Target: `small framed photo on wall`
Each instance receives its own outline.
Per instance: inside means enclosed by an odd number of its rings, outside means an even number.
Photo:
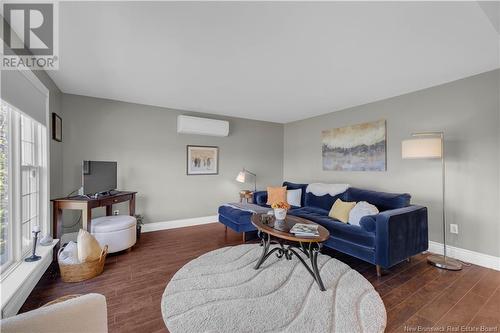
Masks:
[[[218,175],[218,156],[219,148],[215,146],[201,146],[187,145],[187,175]]]
[[[62,142],[62,121],[61,117],[56,114],[57,113],[52,113],[52,139],[59,142]]]

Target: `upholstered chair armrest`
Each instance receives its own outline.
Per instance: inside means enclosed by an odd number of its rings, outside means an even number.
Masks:
[[[89,332],[98,333],[107,333],[107,312],[106,299],[103,295],[97,294],[87,294],[85,295],[47,306],[11,317],[2,320],[0,324],[2,333],[28,332],[49,333],[64,333],[68,332],[77,333],[85,333]]]
[[[428,249],[428,215],[427,208],[422,206],[412,205],[407,207],[391,210],[384,211],[374,216],[375,220],[376,258],[376,263],[384,267],[390,267],[410,257]]]
[[[265,206],[267,205],[267,191],[258,191],[253,193],[253,203],[258,205]]]

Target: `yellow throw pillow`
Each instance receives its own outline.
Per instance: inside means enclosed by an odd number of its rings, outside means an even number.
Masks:
[[[267,187],[267,195],[268,193],[267,205],[271,205],[275,203],[283,202],[287,202],[287,187],[285,186],[283,187]]]
[[[93,235],[86,231],[80,228],[77,239],[78,258],[80,262],[85,262],[94,260],[98,259],[100,255],[102,250],[98,242]]]
[[[356,203],[357,202],[345,202],[341,201],[343,200],[337,199],[333,205],[329,213],[329,217],[331,217],[340,221],[346,224],[349,220],[349,214],[351,210],[355,207]]]

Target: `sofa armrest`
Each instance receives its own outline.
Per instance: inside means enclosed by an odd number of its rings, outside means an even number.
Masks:
[[[267,205],[267,191],[258,191],[253,193],[253,203],[258,205],[265,206]]]
[[[384,267],[390,267],[412,256],[427,250],[428,248],[428,215],[427,208],[422,206],[412,205],[411,206],[382,212],[374,216],[375,220],[376,263]]]
[[[27,332],[52,333],[66,332],[83,333],[89,332],[102,333],[108,332],[107,321],[107,312],[106,299],[103,295],[97,294],[88,294],[81,296],[24,313],[1,320],[2,333]]]

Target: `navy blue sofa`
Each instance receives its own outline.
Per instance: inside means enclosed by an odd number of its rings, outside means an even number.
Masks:
[[[284,181],[283,186],[287,186],[287,189],[302,189],[301,207],[292,207],[288,213],[297,216],[316,222],[329,230],[331,238],[323,245],[376,265],[378,274],[381,275],[381,269],[390,267],[428,249],[428,216],[426,207],[410,204],[411,195],[407,194],[397,194],[373,191],[356,188],[350,188],[341,194],[334,196],[327,194],[323,196],[317,196],[311,193],[306,193],[307,184],[296,184]],[[374,205],[379,209],[380,213],[376,215],[366,216],[360,220],[360,226],[346,224],[327,216],[334,202],[339,198],[344,201],[366,201]],[[250,220],[252,213],[243,211],[226,206],[221,206],[218,211],[219,215],[219,221],[237,232],[247,232],[256,230]],[[267,191],[254,192],[254,203],[266,207],[267,197]]]

